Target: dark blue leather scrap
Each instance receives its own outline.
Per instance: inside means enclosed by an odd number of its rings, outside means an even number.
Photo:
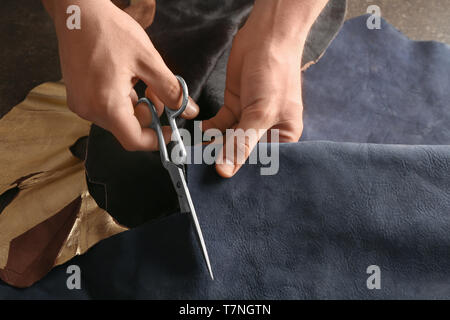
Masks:
[[[212,172],[213,168],[198,166],[188,166],[190,187],[211,253],[211,257],[217,280],[215,284],[204,281],[202,285],[209,292],[195,297],[215,298],[274,299],[359,298],[450,298],[450,285],[448,278],[450,238],[450,146],[392,146],[322,142],[308,142],[285,145],[281,148],[279,174],[271,176],[259,176],[259,166],[247,165],[232,180],[224,180]],[[368,290],[366,268],[375,264],[381,268],[381,290]]]
[[[436,41],[412,41],[383,19],[380,30],[371,30],[366,27],[368,15],[346,21],[343,29],[318,63],[306,71],[303,86],[304,112],[304,130],[302,140],[328,140],[346,142],[429,145],[450,144],[450,46]]]
[[[448,278],[450,261],[450,146],[399,146],[322,142],[300,142],[302,143],[281,145],[279,174],[261,177],[258,165],[245,165],[234,178],[226,180],[219,178],[212,167],[201,165],[188,165],[189,185],[204,234],[216,280],[210,280],[187,214],[175,214],[144,225],[101,242],[87,253],[54,270],[36,285],[24,291],[2,286],[2,297],[94,298],[207,299],[293,299],[450,298],[450,285]],[[69,291],[65,286],[66,269],[69,264],[79,265],[82,271],[82,289]],[[366,268],[375,264],[381,269],[381,290],[368,290]]]

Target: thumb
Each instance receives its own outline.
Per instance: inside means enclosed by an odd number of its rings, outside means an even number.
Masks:
[[[266,114],[263,110],[264,107],[255,108],[256,112],[251,112],[243,113],[239,122],[234,130],[227,134],[224,145],[216,161],[216,170],[223,178],[229,178],[235,175],[245,162],[256,145],[261,138],[273,125],[272,117]]]
[[[125,149],[129,151],[146,150],[152,151],[154,150],[158,150],[159,146],[157,136],[154,130],[149,128],[142,128],[133,108],[131,98],[118,100],[118,107],[109,109],[103,117],[102,121],[99,125],[110,131],[117,139]],[[166,142],[170,136],[170,132],[166,129],[164,133]]]

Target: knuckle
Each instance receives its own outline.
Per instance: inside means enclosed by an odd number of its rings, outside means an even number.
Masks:
[[[118,108],[117,108],[112,104],[108,102],[98,102],[91,108],[93,109],[93,113],[100,117],[107,119],[113,119],[117,118]]]
[[[156,0],[146,0],[148,1],[144,1],[143,6],[147,9],[154,9],[152,8],[156,7]]]
[[[139,144],[134,141],[129,139],[125,139],[121,141],[121,144],[124,149],[128,151],[138,151],[139,149]]]
[[[250,140],[249,138],[245,138],[242,144],[241,145],[242,150],[245,155],[248,155],[251,151],[251,147]]]
[[[170,101],[170,107],[176,109],[177,109],[181,106],[179,104],[181,97],[182,93],[180,85],[177,80],[175,83],[170,83],[167,88],[167,94]]]
[[[251,151],[251,147],[250,142],[248,138],[245,138],[244,140],[237,143],[236,142],[236,147],[237,151],[236,158],[238,164],[243,164],[247,158]]]
[[[91,114],[90,110],[86,106],[76,103],[72,100],[68,100],[67,103],[67,105],[70,111],[74,112],[76,114],[80,117],[86,120],[91,120],[92,117]]]
[[[271,107],[272,104],[269,103],[268,105],[263,108],[261,116],[262,118],[270,120],[273,120],[277,118],[279,113],[276,107]]]
[[[241,159],[237,161],[245,161],[245,158],[250,154],[252,145],[256,139],[256,134],[254,131],[250,130],[245,131],[241,130],[236,130],[233,134],[233,142],[234,142],[237,154],[237,157]]]
[[[300,138],[300,134],[298,134],[293,132],[289,132],[285,134],[287,135],[286,136],[284,140],[287,142],[298,142],[298,141]]]
[[[258,123],[264,127],[266,127],[270,124],[274,122],[274,120],[278,117],[278,113],[276,109],[272,107],[270,103],[262,103],[264,104],[259,104],[258,106],[250,108],[249,109],[245,111],[245,116],[249,119],[258,120]],[[259,128],[254,128],[257,129]]]
[[[293,126],[285,133],[285,138],[286,142],[297,142],[300,138],[302,134],[303,129],[303,125],[301,122],[300,124]]]
[[[91,120],[91,118],[92,118],[90,113],[86,110],[82,109],[79,109],[76,111],[77,115],[86,120]]]

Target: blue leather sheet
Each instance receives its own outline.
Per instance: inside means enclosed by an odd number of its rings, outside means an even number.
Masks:
[[[381,30],[368,30],[365,26],[366,17],[360,17],[347,22],[323,58],[306,72],[304,77],[305,133],[300,143],[280,145],[280,167],[277,175],[261,177],[258,165],[245,165],[233,179],[226,180],[219,178],[212,167],[205,165],[189,165],[187,169],[189,185],[204,233],[216,279],[210,281],[187,215],[179,212],[150,222],[101,242],[87,253],[52,271],[42,280],[25,291],[0,284],[0,298],[91,298],[280,299],[328,299],[450,298],[448,271],[450,267],[450,81],[450,47],[440,43],[410,41],[384,21]],[[66,268],[72,264],[80,265],[82,273],[82,290],[68,290]],[[369,290],[366,285],[369,265],[377,265],[380,269],[381,290]],[[208,81],[207,88],[223,76],[223,70],[216,69]]]

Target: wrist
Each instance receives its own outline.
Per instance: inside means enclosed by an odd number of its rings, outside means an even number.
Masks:
[[[280,8],[278,0],[266,1],[268,0],[256,0],[252,11],[243,28],[251,29],[254,33],[254,36],[261,36],[275,40],[286,41],[300,41],[306,37],[305,33],[308,32],[304,29],[309,27],[300,21],[296,21],[293,24],[292,18],[288,18],[284,8]]]
[[[309,32],[316,19],[328,1],[329,0],[256,0],[254,7],[248,19],[243,28],[245,33],[249,34],[251,38],[263,39],[264,42],[276,43],[294,45],[303,47]]]

